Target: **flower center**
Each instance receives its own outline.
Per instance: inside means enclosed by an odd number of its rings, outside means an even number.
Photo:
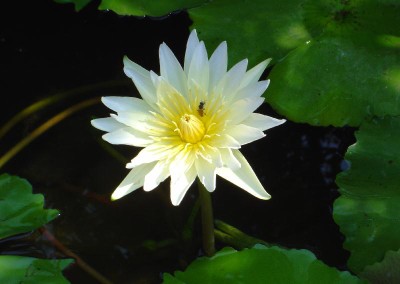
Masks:
[[[179,132],[182,139],[186,142],[192,143],[196,143],[202,140],[204,136],[205,132],[205,127],[202,121],[201,121],[195,116],[190,114],[184,114],[180,119],[179,124],[178,126],[180,131]]]

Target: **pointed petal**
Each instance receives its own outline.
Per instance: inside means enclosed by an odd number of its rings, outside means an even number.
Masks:
[[[125,97],[112,96],[108,97],[102,97],[102,101],[107,107],[116,112],[147,112],[151,110],[152,110],[148,104],[147,103],[147,102],[141,99],[133,97]]]
[[[240,86],[240,88],[242,88],[250,84],[257,82],[260,78],[262,74],[263,73],[270,62],[271,60],[271,58],[265,60],[246,72]]]
[[[112,144],[119,145],[127,145],[139,147],[145,147],[150,144],[154,141],[146,134],[142,132],[136,130],[129,127],[125,127],[109,133],[103,135],[102,138],[106,141]]]
[[[141,96],[149,105],[153,106],[156,101],[156,92],[148,71],[138,65],[130,60],[125,56],[124,59],[124,71],[126,75],[132,79]]]
[[[190,65],[188,74],[188,78],[189,88],[195,88],[195,86],[192,87],[193,82],[197,83],[201,89],[206,91],[208,90],[209,76],[209,65],[207,52],[204,43],[200,42],[197,47],[194,51],[192,59]]]
[[[198,176],[201,182],[209,192],[213,192],[215,190],[216,184],[216,168],[214,164],[209,162],[204,159],[199,157],[195,161],[195,165],[197,173]]]
[[[249,117],[242,121],[242,124],[248,125],[248,126],[257,128],[262,131],[278,126],[282,124],[287,121],[284,119],[277,119],[272,117],[257,113],[252,113]]]
[[[245,59],[236,64],[226,73],[225,77],[222,81],[224,82],[223,90],[222,91],[225,98],[230,99],[234,97],[239,88],[241,82],[246,71],[247,65],[248,65],[248,61],[249,60]]]
[[[212,55],[209,62],[210,74],[209,92],[211,92],[215,86],[216,86],[223,76],[227,71],[227,64],[228,60],[227,53],[227,44],[224,40],[217,48]]]
[[[260,130],[256,128],[250,127],[246,125],[242,124],[237,125],[233,126],[226,130],[226,134],[230,135],[231,136],[242,145],[244,145],[265,137],[265,134]]]
[[[239,124],[245,119],[251,115],[264,101],[264,97],[247,97],[249,98],[239,100],[232,104],[230,108],[229,118],[231,126],[232,125]]]
[[[172,204],[176,206],[180,203],[188,189],[193,182],[197,174],[195,169],[194,162],[195,156],[192,149],[186,149],[179,152],[175,157],[171,163],[169,169],[171,176],[171,186],[170,184],[171,192],[171,198]]]
[[[190,34],[189,36],[187,45],[186,50],[184,62],[184,69],[187,76],[188,74],[190,65],[192,60],[193,54],[199,43],[199,39],[198,39],[196,30],[194,29]]]
[[[251,84],[243,88],[238,91],[235,97],[235,100],[246,99],[244,98],[251,97],[259,97],[265,92],[269,85],[270,80],[265,80],[267,81],[261,81],[254,83]]]
[[[271,197],[265,190],[255,174],[253,170],[243,155],[237,150],[233,150],[234,155],[241,164],[241,168],[234,171],[228,168],[217,168],[217,174],[223,178],[229,181],[239,187],[258,198],[267,200]]]
[[[160,72],[162,77],[166,78],[171,85],[179,92],[186,97],[187,91],[187,86],[186,82],[187,82],[186,76],[180,64],[173,53],[165,43],[160,45],[159,53],[160,61]]]
[[[91,120],[91,124],[96,128],[103,131],[112,132],[118,130],[118,129],[126,127],[127,126],[121,123],[120,123],[113,118],[112,117],[109,117],[105,118],[100,118]]]
[[[121,183],[113,193],[111,197],[112,200],[116,200],[119,199],[133,191],[143,186],[144,180],[145,175],[154,167],[155,163],[151,163],[153,164],[146,164],[133,168]]]
[[[161,160],[167,156],[171,154],[171,151],[174,151],[174,147],[167,142],[159,142],[151,144],[150,145],[140,151],[138,155],[132,159],[130,163],[127,164],[127,168],[132,168],[145,163],[150,163],[152,162]]]
[[[240,168],[241,166],[240,162],[239,162],[233,154],[232,150],[229,148],[222,148],[220,149],[219,149],[223,163],[223,166],[229,168],[234,171]]]
[[[167,164],[163,161],[158,161],[157,163],[151,171],[145,176],[143,188],[146,191],[150,191],[157,187],[161,182],[168,178],[170,174],[169,173],[168,164]]]
[[[177,176],[175,175],[171,175],[171,194],[170,192],[171,201],[174,206],[178,206],[182,200],[184,196],[194,181],[197,175],[195,165],[194,167],[193,163],[189,170]]]

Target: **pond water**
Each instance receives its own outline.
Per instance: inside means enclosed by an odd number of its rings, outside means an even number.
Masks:
[[[122,161],[112,154],[122,155],[123,159],[131,159],[139,150],[132,147],[107,145],[101,142],[102,133],[90,125],[91,118],[108,116],[109,111],[105,106],[97,104],[76,113],[42,135],[5,165],[1,171],[28,179],[36,193],[44,193],[47,208],[58,208],[62,214],[46,227],[56,238],[90,265],[114,283],[160,283],[161,273],[184,269],[197,256],[202,255],[199,218],[195,218],[193,240],[183,240],[182,234],[197,197],[195,185],[188,193],[179,207],[172,206],[169,200],[168,181],[152,192],[146,193],[141,189],[116,202],[109,202],[110,194],[128,172]],[[93,5],[76,14],[72,6],[56,4],[49,1],[26,1],[17,5],[9,2],[1,10],[0,41],[1,55],[0,71],[3,79],[1,93],[7,104],[3,105],[0,123],[4,123],[19,111],[40,99],[65,91],[84,86],[90,86],[80,93],[73,93],[51,107],[36,113],[16,126],[0,143],[2,155],[22,138],[54,115],[81,101],[103,95],[137,95],[134,86],[124,75],[122,69],[122,57],[126,55],[147,69],[158,71],[158,46],[164,41],[182,60],[191,21],[184,12],[159,20],[117,16],[109,12],[98,12]],[[217,189],[212,195],[215,217],[257,238],[291,248],[309,249],[327,264],[345,270],[348,254],[342,247],[343,238],[332,218],[332,204],[338,194],[334,176],[346,167],[343,157],[348,146],[355,142],[353,128],[314,127],[290,122],[268,131],[266,137],[241,149],[272,198],[268,201],[259,200],[224,180],[218,178]],[[1,252],[53,258],[66,257],[41,235],[37,232],[2,245]],[[77,265],[73,265],[64,271],[66,276],[72,283],[99,283]],[[268,105],[264,104],[257,112],[279,117]],[[94,86],[99,83],[106,84],[102,89]],[[221,248],[225,245],[218,242],[216,247]]]

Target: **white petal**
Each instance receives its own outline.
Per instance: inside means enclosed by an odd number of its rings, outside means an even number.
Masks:
[[[159,53],[160,61],[160,70],[161,76],[167,79],[171,85],[183,95],[186,96],[187,92],[187,86],[186,82],[187,82],[186,76],[180,64],[173,53],[165,43],[160,45]]]
[[[153,106],[156,101],[156,92],[148,71],[138,65],[130,60],[125,56],[124,59],[124,71],[126,75],[132,79],[141,96],[149,105]]]
[[[227,53],[227,44],[226,42],[222,42],[217,48],[212,55],[209,62],[210,74],[209,92],[213,91],[212,90],[218,83],[226,72],[227,70],[227,60],[228,62]]]
[[[237,150],[233,150],[234,155],[241,164],[241,168],[236,170],[232,170],[228,168],[222,167],[224,168],[217,168],[217,174],[223,178],[229,181],[239,187],[258,198],[263,199],[270,199],[271,196],[267,193],[258,179],[253,170],[243,155]]]
[[[124,145],[129,145],[139,147],[144,147],[148,145],[154,141],[146,134],[142,132],[136,130],[129,127],[125,127],[112,132],[106,134],[102,136],[103,139],[108,142],[112,144],[119,145],[123,144]]]
[[[195,50],[199,44],[199,39],[198,39],[196,30],[194,29],[190,34],[189,36],[187,45],[186,50],[184,62],[184,68],[186,75],[188,74],[191,61],[192,61],[193,54]]]
[[[112,114],[110,115],[119,122],[138,130],[143,132],[147,132],[147,130],[151,128],[147,122],[151,121],[154,117],[149,113],[139,112],[135,112],[131,111],[133,112],[119,112],[118,115]]]
[[[171,178],[171,200],[173,205],[179,205],[183,197],[190,186],[193,182],[197,174],[194,164],[195,154],[194,156],[193,150],[187,149],[179,152],[174,158],[171,163],[169,167]]]
[[[222,92],[223,92],[224,97],[229,99],[234,97],[234,96],[238,90],[241,82],[246,71],[248,61],[249,60],[245,59],[238,63],[233,66],[226,74],[223,80],[222,81],[224,85]]]
[[[264,101],[264,97],[247,97],[249,98],[239,100],[233,103],[230,108],[229,120],[231,125],[239,124],[258,108]]]
[[[148,163],[161,160],[167,156],[170,155],[172,149],[173,152],[173,145],[170,145],[170,143],[161,142],[157,142],[150,145],[140,151],[137,156],[132,159],[130,163],[127,164],[127,168],[132,168],[145,163]]]
[[[91,120],[91,124],[96,128],[104,131],[111,132],[115,131],[121,128],[125,128],[127,126],[117,121],[113,118],[112,117],[108,117],[106,118],[100,118]]]
[[[169,173],[168,164],[167,164],[163,161],[159,161],[149,173],[145,176],[143,189],[146,191],[150,191],[157,187],[161,182],[168,178],[170,174]]]
[[[182,200],[187,191],[190,187],[194,181],[197,175],[196,169],[194,165],[192,163],[192,166],[185,172],[177,176],[175,175],[171,175],[171,191],[170,195],[171,201],[174,206],[178,206]]]
[[[248,126],[241,124],[233,126],[226,130],[226,134],[230,135],[231,136],[242,145],[247,144],[262,138],[266,135],[260,130],[259,129]]]
[[[258,81],[268,65],[270,63],[271,59],[272,58],[265,60],[246,72],[240,86],[240,88],[242,88],[250,84]]]
[[[209,75],[209,65],[207,53],[204,43],[200,42],[196,49],[194,51],[190,65],[188,75],[188,80],[189,86],[194,82],[198,84],[202,90],[208,91]]]
[[[220,148],[219,151],[220,151],[223,163],[223,166],[231,169],[232,170],[240,169],[241,165],[240,163],[233,154],[232,150],[229,148]]]
[[[130,111],[139,112],[137,111],[147,112],[151,110],[150,106],[143,100],[138,98],[132,97],[125,97],[112,96],[108,97],[102,97],[102,101],[107,107],[116,112],[125,112]]]
[[[212,145],[213,147],[222,148],[226,148],[239,149],[241,146],[242,145],[231,136],[226,134],[222,134],[219,136],[213,137],[212,140]]]
[[[215,190],[216,184],[216,169],[215,165],[211,163],[200,157],[195,160],[195,165],[197,173],[198,176],[201,182],[209,192],[213,192]]]
[[[249,97],[259,97],[265,92],[269,85],[270,80],[265,80],[267,81],[261,81],[254,83],[251,84],[243,88],[238,91],[235,97],[235,100],[238,100],[243,99]]]
[[[116,200],[139,188],[143,186],[144,180],[145,175],[154,167],[155,163],[150,163],[152,164],[146,164],[133,168],[113,193],[111,197],[112,200]]]
[[[287,121],[284,119],[277,119],[272,117],[257,113],[252,113],[249,117],[245,119],[242,123],[249,126],[257,128],[262,131],[278,126],[282,124]]]

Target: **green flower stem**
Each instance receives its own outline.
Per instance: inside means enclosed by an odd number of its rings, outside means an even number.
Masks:
[[[203,248],[206,256],[213,256],[215,253],[215,247],[214,224],[212,207],[212,203],[210,193],[206,189],[202,183],[198,180],[199,195],[200,199],[201,207],[202,229],[203,243]]]

